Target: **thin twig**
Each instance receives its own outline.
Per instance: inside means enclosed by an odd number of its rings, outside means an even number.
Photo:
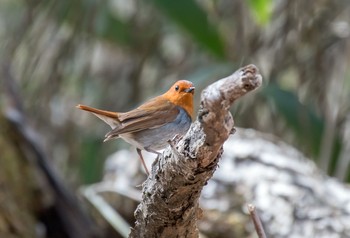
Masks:
[[[248,204],[247,207],[254,224],[255,229],[259,238],[266,238],[266,235],[263,226],[255,208],[256,207],[252,204]]]

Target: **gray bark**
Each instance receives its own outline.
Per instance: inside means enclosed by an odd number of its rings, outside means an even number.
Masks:
[[[217,167],[220,158],[223,151],[222,146],[232,132],[234,123],[232,116],[228,110],[234,101],[249,92],[261,86],[262,78],[257,69],[254,65],[249,65],[238,70],[230,76],[220,80],[207,87],[201,94],[201,103],[197,119],[191,126],[187,134],[177,143],[176,147],[167,149],[153,164],[151,174],[143,185],[142,200],[135,212],[136,223],[129,236],[130,237],[198,237],[197,220],[202,215],[198,204],[198,200],[203,187],[212,176]]]

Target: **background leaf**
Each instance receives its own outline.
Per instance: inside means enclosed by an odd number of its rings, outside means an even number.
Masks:
[[[106,40],[117,42],[125,45],[129,45],[131,44],[131,40],[130,33],[128,30],[128,25],[124,22],[119,19],[118,19],[116,15],[112,13],[110,8],[108,8],[107,4],[103,4],[98,10],[96,18],[94,22],[94,28],[96,35]]]
[[[268,84],[264,89],[263,93],[268,99],[272,101],[281,116],[283,116],[288,125],[296,134],[298,138],[300,138],[301,145],[306,145],[309,149],[313,156],[318,157],[322,135],[324,128],[324,121],[318,116],[314,112],[311,108],[300,103],[296,95],[292,92],[281,89],[277,84]]]
[[[198,5],[195,1],[191,0],[153,0],[154,5],[160,10],[167,16],[184,29],[199,43],[210,51],[219,58],[223,58],[225,54],[224,51],[224,45],[222,40],[220,36],[214,27],[214,26],[209,23],[208,18],[206,14]]]
[[[248,2],[252,13],[256,20],[256,22],[262,25],[264,25],[268,23],[270,19],[272,10],[272,1],[270,0],[249,0]]]

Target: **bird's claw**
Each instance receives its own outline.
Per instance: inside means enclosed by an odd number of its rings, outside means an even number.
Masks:
[[[166,142],[168,142],[173,152],[178,156],[180,156],[180,154],[177,149],[176,146],[177,143],[181,137],[181,136],[177,134],[178,135],[175,135],[173,139],[170,139]]]
[[[233,128],[231,129],[230,134],[234,135],[236,132],[237,131],[235,127],[231,127]]]
[[[170,138],[167,142],[171,145],[170,146],[174,148],[177,143],[181,138],[182,137],[178,134],[176,134],[171,140]]]

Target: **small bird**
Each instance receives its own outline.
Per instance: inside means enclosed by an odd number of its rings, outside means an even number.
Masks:
[[[195,88],[192,83],[186,80],[179,80],[165,93],[146,102],[135,109],[127,112],[116,112],[101,110],[80,104],[75,107],[92,113],[110,126],[113,129],[105,135],[104,142],[112,139],[121,138],[130,144],[135,146],[145,170],[148,176],[149,173],[140,150],[144,150],[160,155],[157,151],[165,148],[173,138],[184,135],[188,130],[192,122],[193,108],[193,97]]]

